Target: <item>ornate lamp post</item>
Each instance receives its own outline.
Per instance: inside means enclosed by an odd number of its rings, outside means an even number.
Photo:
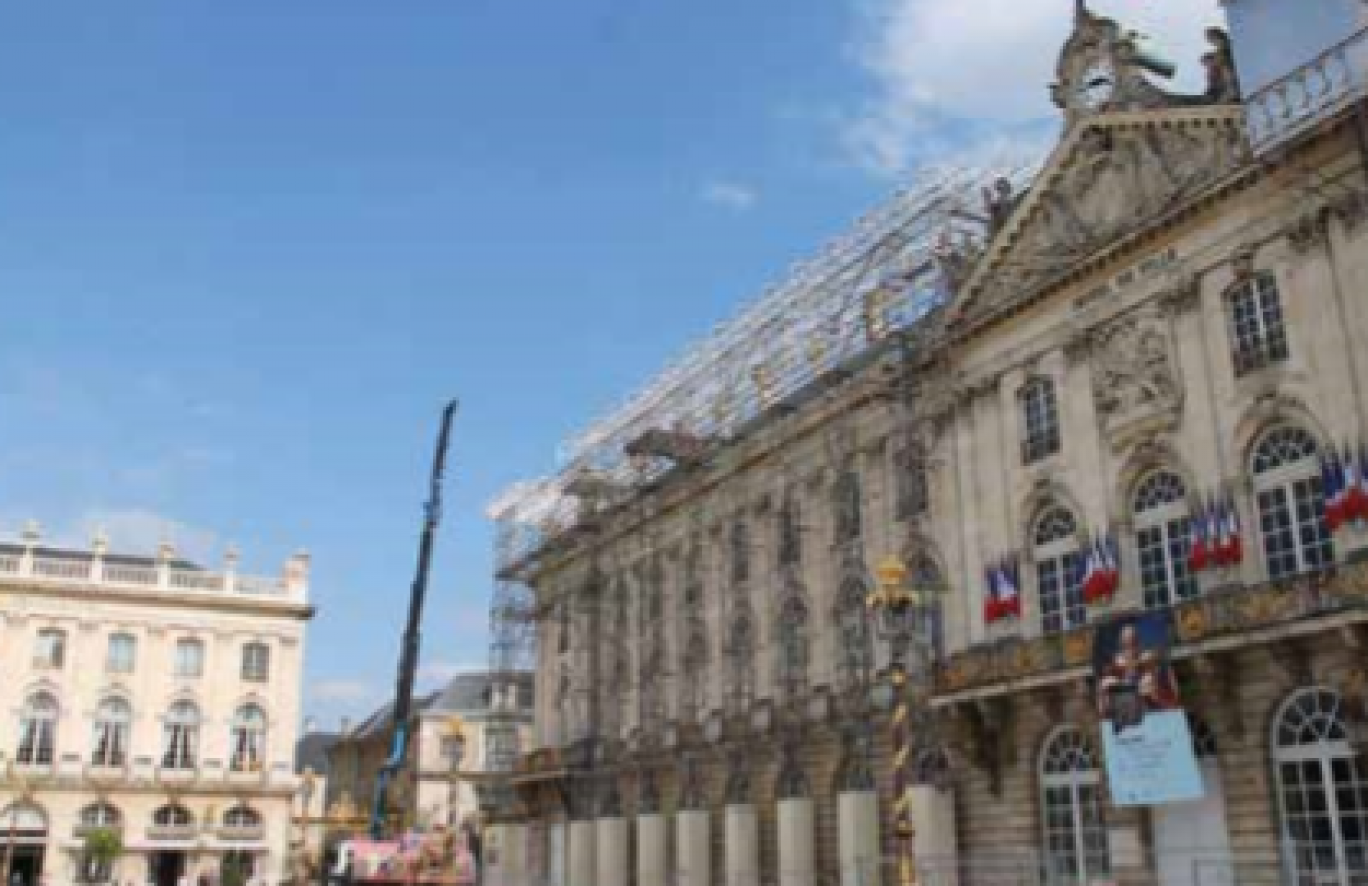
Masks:
[[[890,662],[879,690],[885,704],[893,709],[891,724],[895,777],[895,832],[899,842],[899,880],[902,886],[915,886],[917,879],[913,849],[915,830],[911,809],[915,743],[911,720],[913,696],[911,681],[914,677],[919,681],[930,670],[930,639],[917,629],[925,623],[926,608],[932,604],[933,589],[908,587],[908,567],[898,556],[888,556],[875,569],[877,588],[866,600],[876,629],[889,644]],[[917,665],[909,672],[907,654],[914,649],[917,653]]]

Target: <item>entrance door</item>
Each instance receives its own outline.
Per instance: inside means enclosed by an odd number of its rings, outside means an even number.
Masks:
[[[1202,799],[1193,802],[1169,804],[1154,807],[1155,845],[1160,886],[1232,886],[1234,879],[1228,833],[1226,827],[1224,794],[1217,759],[1208,757],[1199,761],[1205,790]]]
[[[164,851],[151,854],[149,862],[152,886],[178,886],[179,879],[185,874],[186,864],[186,857],[184,852],[174,852]]]
[[[10,863],[10,883],[22,886],[39,886],[41,876],[43,868],[44,850],[42,846],[21,845],[12,847],[12,857]],[[2,857],[6,847],[0,844],[0,857]]]

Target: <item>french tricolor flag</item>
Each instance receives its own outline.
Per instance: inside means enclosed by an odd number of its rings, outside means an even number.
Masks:
[[[1343,525],[1345,517],[1344,506],[1343,474],[1339,462],[1338,455],[1332,451],[1328,456],[1322,459],[1321,472],[1324,516],[1330,532],[1336,532]]]
[[[999,571],[1000,578],[999,595],[1000,617],[1021,617],[1021,609],[1019,567],[1015,559],[1004,559]]]
[[[991,566],[985,569],[986,590],[983,607],[983,615],[985,624],[992,624],[999,620],[1003,614],[999,574],[997,567]]]

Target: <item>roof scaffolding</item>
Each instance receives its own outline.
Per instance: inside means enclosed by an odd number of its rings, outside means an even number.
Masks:
[[[504,554],[517,557],[573,524],[576,513],[571,485],[592,477],[595,489],[628,489],[663,473],[672,460],[649,453],[664,441],[685,450],[734,436],[745,424],[834,369],[847,364],[889,333],[908,328],[945,301],[946,291],[937,249],[983,236],[979,219],[986,189],[1004,177],[1019,191],[1037,170],[1039,161],[1015,158],[980,167],[944,166],[925,170],[882,205],[857,220],[850,231],[826,246],[817,256],[792,268],[784,281],[768,290],[737,316],[717,328],[632,398],[562,445],[561,469],[555,477],[516,484],[488,508],[491,519],[524,527],[520,543],[506,546]]]

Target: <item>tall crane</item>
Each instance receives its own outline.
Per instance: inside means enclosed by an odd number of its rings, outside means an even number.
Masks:
[[[429,498],[426,504],[415,577],[411,587],[408,615],[399,661],[396,691],[392,713],[392,732],[389,756],[380,769],[376,784],[370,827],[372,839],[379,840],[384,838],[388,785],[404,764],[409,744],[413,687],[420,651],[420,629],[435,534],[441,515],[441,484],[444,472],[452,421],[458,408],[458,400],[451,400],[444,409],[432,467]]]

